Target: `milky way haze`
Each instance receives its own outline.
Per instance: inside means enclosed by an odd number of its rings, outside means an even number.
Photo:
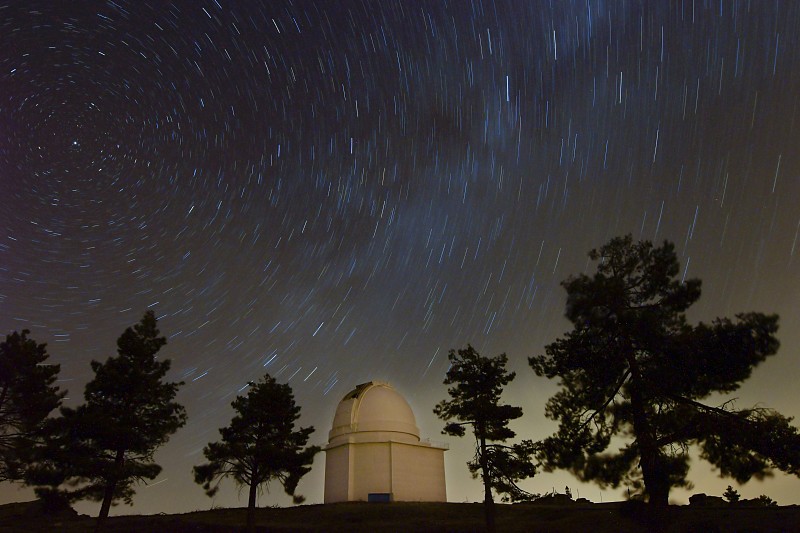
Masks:
[[[542,439],[555,429],[542,412],[556,385],[532,374],[526,360],[567,330],[561,279],[594,268],[585,253],[618,235],[675,242],[684,276],[703,279],[704,296],[689,316],[694,322],[751,310],[780,313],[782,347],[736,395],[740,407],[761,403],[791,415],[800,415],[800,395],[794,389],[800,343],[800,3],[705,1],[398,2],[114,1],[0,1],[0,324],[4,333],[28,327],[61,366],[60,385],[76,405],[91,374],[89,363],[115,354],[115,338],[152,308],[169,343],[161,353],[173,360],[172,378],[186,381],[179,395],[190,420],[156,456],[165,472],[120,512],[188,511],[212,505],[191,477],[191,467],[203,461],[201,450],[230,419],[232,398],[267,371],[293,388],[315,443],[324,443],[336,403],[353,385],[373,379],[388,380],[410,399],[424,436],[445,440],[430,409],[445,395],[446,352],[470,342],[486,356],[506,352],[517,375],[505,397],[527,413],[514,427],[522,438]],[[468,479],[469,444],[451,438],[447,462],[450,500],[480,499],[480,484]],[[524,486],[537,493],[569,485],[592,500],[621,498],[621,490],[604,492],[561,473],[538,476]],[[781,476],[739,489],[747,498],[766,493],[782,503],[800,503],[798,479]],[[695,461],[695,492],[720,493],[728,483]],[[322,501],[322,455],[299,487],[313,503]],[[230,484],[213,504],[242,505]],[[288,502],[277,485],[260,502]],[[27,495],[5,487],[4,500]]]

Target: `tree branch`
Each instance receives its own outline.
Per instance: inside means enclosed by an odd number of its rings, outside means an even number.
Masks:
[[[592,420],[606,409],[614,399],[619,392],[622,387],[625,383],[630,375],[631,370],[627,370],[623,375],[620,381],[616,387],[614,391],[599,409],[595,410],[587,420],[583,422],[579,428],[579,431],[582,431]]]

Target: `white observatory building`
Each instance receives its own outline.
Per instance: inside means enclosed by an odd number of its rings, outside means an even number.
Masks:
[[[337,408],[325,450],[326,455],[324,503],[352,501],[446,501],[444,453],[448,446],[421,440],[413,412],[404,398],[389,383],[373,381],[359,385],[344,396]]]

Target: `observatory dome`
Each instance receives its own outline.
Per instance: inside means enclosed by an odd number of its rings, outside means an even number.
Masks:
[[[372,439],[381,434],[391,435],[392,439],[419,443],[420,435],[412,409],[404,398],[387,382],[373,381],[359,385],[344,396],[337,408],[329,435],[329,446],[343,441],[362,440],[362,436]]]
[[[325,503],[348,501],[447,501],[444,465],[444,455],[447,445],[421,440],[412,409],[402,395],[386,382],[372,381],[357,386],[343,397],[337,406],[325,451]]]

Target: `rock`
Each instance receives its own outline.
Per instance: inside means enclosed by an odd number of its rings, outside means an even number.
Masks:
[[[710,507],[723,507],[728,506],[728,502],[723,499],[722,497],[705,495],[705,493],[701,493],[693,495],[689,498],[689,502],[691,506]]]

